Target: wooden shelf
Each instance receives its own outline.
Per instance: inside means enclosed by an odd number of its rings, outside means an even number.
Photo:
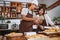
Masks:
[[[10,18],[8,19],[12,18],[16,19],[14,18],[21,18],[17,15],[19,14],[20,16],[22,8],[22,3],[20,2],[11,2],[7,1],[6,3],[4,0],[4,6],[0,6],[0,15],[4,16],[6,18]],[[6,5],[10,5],[11,6],[6,6]]]
[[[10,10],[11,13],[15,13],[16,11],[16,7],[11,7]]]
[[[11,6],[13,7],[16,7],[17,5],[17,3],[15,2],[11,2]]]
[[[18,2],[17,1],[17,6],[20,7],[22,6],[22,3]]]
[[[0,14],[1,15],[2,15],[6,18],[10,18],[8,19],[12,18],[10,19],[20,18],[21,16],[21,12],[24,5],[22,4],[24,3],[18,2],[4,2],[4,6],[0,6],[0,11],[1,9]],[[27,7],[28,9],[31,5],[31,3],[27,3]],[[38,13],[38,9],[33,10],[37,13]],[[5,6],[9,4],[11,6]]]
[[[58,0],[58,1],[54,3],[47,8],[47,10],[50,10],[60,5],[60,0]]]
[[[0,12],[3,12],[3,6],[0,6]]]
[[[17,7],[17,9],[16,9],[18,13],[20,13],[22,8],[21,7]]]
[[[17,18],[21,18],[21,15],[19,14],[17,14]]]
[[[7,18],[10,18],[11,16],[10,12],[9,14],[8,12]]]
[[[31,3],[27,3],[27,4],[28,9],[31,5]]]
[[[0,13],[0,17],[2,15],[1,11]]]
[[[20,2],[11,2],[11,9],[10,7],[11,18],[17,18],[18,15],[16,14],[19,13],[20,15],[22,8],[22,3]]]
[[[18,13],[21,13],[22,7],[22,3],[17,2],[17,9],[16,9]]]
[[[10,13],[10,7],[6,6],[4,6],[4,12],[9,13]]]

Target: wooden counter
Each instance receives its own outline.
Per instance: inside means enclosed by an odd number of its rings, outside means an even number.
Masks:
[[[19,32],[19,30],[17,29],[0,29],[0,35],[4,35],[3,36],[6,34],[13,32]]]
[[[53,38],[49,38],[49,40],[60,40],[60,37],[51,37]]]
[[[38,40],[60,40],[60,37],[44,37],[46,38],[35,39]],[[29,40],[36,40],[34,39],[26,39]]]
[[[38,39],[32,38],[33,39],[29,38],[29,39],[24,36],[21,36],[9,37],[6,36],[7,39],[5,40],[60,40],[60,34],[53,34],[55,35],[59,35],[57,36],[50,35],[42,34],[46,36],[47,37],[36,38]]]
[[[47,37],[45,38],[41,38],[41,40],[60,40],[60,37]],[[29,40],[27,39],[23,36],[19,37],[21,38],[17,37],[15,39],[13,38],[9,39],[8,36],[6,40],[14,40],[12,39],[17,40]]]
[[[60,33],[59,35],[55,36],[57,35],[46,35],[46,37],[42,37],[38,39],[36,39],[37,40],[60,40]],[[26,39],[29,40],[35,40],[35,39]],[[45,35],[44,33],[43,35]]]

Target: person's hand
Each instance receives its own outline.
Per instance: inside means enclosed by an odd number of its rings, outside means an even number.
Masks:
[[[44,21],[40,19],[39,21],[38,19],[39,24],[42,24],[43,22]]]
[[[35,21],[39,18],[36,16],[32,19]]]
[[[36,21],[33,22],[38,25],[39,23],[37,19]]]
[[[40,25],[40,29],[43,30],[44,30],[44,26]]]

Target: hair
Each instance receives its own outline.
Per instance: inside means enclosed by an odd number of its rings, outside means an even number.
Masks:
[[[43,16],[45,13],[45,8],[43,7],[39,7],[39,10],[43,9]]]

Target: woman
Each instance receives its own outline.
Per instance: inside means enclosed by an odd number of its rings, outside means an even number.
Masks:
[[[46,14],[45,13],[45,9],[42,7],[40,7],[39,10],[39,21],[38,19],[39,24],[37,25],[39,25],[38,29],[40,30],[44,30],[44,26],[50,25],[53,26],[54,24],[51,20],[49,16]]]
[[[29,8],[24,8],[22,9],[22,13],[21,13],[22,20],[20,25],[20,31],[21,33],[28,32],[32,31],[34,29],[32,27],[33,24],[34,24],[34,21],[38,18],[33,15],[34,14],[34,12],[32,13],[32,10],[34,10],[38,4],[38,3],[36,3],[37,2],[37,0],[33,1]],[[35,1],[36,1],[36,2]],[[35,2],[35,3],[34,2]],[[33,16],[34,16],[34,17]]]

